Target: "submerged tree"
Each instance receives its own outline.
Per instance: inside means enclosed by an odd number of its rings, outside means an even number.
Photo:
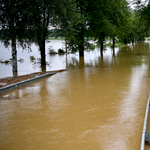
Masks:
[[[69,20],[71,21],[70,24],[71,30],[70,30],[72,34],[68,39],[68,45],[72,51],[77,52],[75,51],[79,50],[79,56],[84,56],[84,52],[86,41],[85,37],[88,37],[86,36],[87,30],[87,6],[89,2],[90,1],[84,0],[74,0],[74,5],[73,5],[75,10],[73,11],[75,12],[74,15],[74,21],[73,19]]]
[[[31,13],[30,19],[29,30],[30,31],[29,35],[30,35],[29,37],[31,41],[36,43],[38,45],[41,57],[41,65],[46,65],[46,61],[45,46],[45,41],[49,34],[48,28],[51,22],[51,19],[53,19],[54,9],[54,1],[48,0],[33,0],[35,1],[30,1],[30,3],[32,7],[32,9],[30,9]]]
[[[103,50],[103,45],[106,37],[110,36],[113,40],[114,46],[115,44],[115,37],[118,36],[124,36],[128,29],[129,25],[128,16],[130,11],[126,0],[116,0],[112,1],[106,0],[75,0],[75,3],[76,9],[79,15],[78,16],[75,21],[69,25],[74,29],[72,33],[73,36],[69,39],[69,45],[72,49],[76,51],[79,50],[79,56],[84,56],[84,52],[87,42],[88,38],[94,38],[97,42],[98,44],[101,48],[101,55]]]
[[[26,23],[28,20],[28,14],[26,10],[24,8],[28,7],[28,3],[24,0],[21,1],[17,0],[0,0],[0,39],[5,45],[7,48],[10,44],[11,45],[12,53],[12,67],[13,73],[17,73],[18,70],[17,65],[17,53],[16,44],[21,45],[22,47],[26,46],[23,44],[28,41],[24,39],[27,35],[26,30]]]
[[[49,35],[49,27],[54,26],[55,24],[55,28],[60,22],[58,20],[58,16],[61,15],[63,8],[68,2],[70,0],[63,0],[59,1],[55,0],[54,1],[50,0],[35,0],[31,1],[21,0],[23,1],[15,0],[0,0],[0,38],[5,44],[5,46],[11,45],[12,49],[12,60],[13,72],[17,72],[17,54],[16,43],[24,47],[26,42],[30,43],[35,42],[39,47],[40,52],[41,56],[41,65],[46,65],[45,43],[45,41]]]
[[[30,16],[30,31],[31,29],[30,36],[31,40],[36,43],[39,47],[40,52],[41,56],[41,65],[46,65],[46,61],[45,46],[45,42],[46,40],[49,36],[49,31],[50,27],[52,27],[59,30],[56,31],[59,31],[63,24],[63,27],[67,27],[66,26],[70,20],[67,19],[71,19],[70,14],[65,13],[67,8],[67,11],[70,6],[70,10],[72,9],[71,0],[59,0],[61,1],[53,0],[36,0],[30,2],[32,6],[31,13],[32,11],[32,16]]]
[[[112,40],[113,38],[113,49],[115,45],[115,37],[122,36],[124,36],[127,32],[130,26],[129,21],[130,10],[128,4],[129,3],[125,0],[116,0],[112,1],[104,0],[105,1],[98,0],[93,4],[91,9],[94,10],[90,12],[90,27],[91,33],[101,48],[101,53],[102,55],[103,48],[103,44],[105,40],[105,37],[110,37]]]
[[[146,36],[149,36],[150,30],[150,18],[149,20],[150,14],[150,0],[133,0],[133,3],[135,7],[134,6],[134,11],[133,13],[134,17],[132,18],[133,20],[132,28],[131,33],[127,36],[127,40],[128,39],[132,37],[134,37],[136,41],[144,41]]]

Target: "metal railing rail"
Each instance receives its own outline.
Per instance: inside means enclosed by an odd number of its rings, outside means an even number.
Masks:
[[[149,111],[150,99],[150,92],[149,94],[149,98],[148,99],[146,108],[144,121],[142,135],[141,142],[141,146],[140,150],[144,150],[145,146],[145,136],[147,125],[148,115]]]
[[[30,83],[45,77],[55,74],[56,73],[47,73],[43,75],[42,75],[29,79],[15,83],[4,87],[0,88],[0,94],[1,94],[8,91],[16,88]]]

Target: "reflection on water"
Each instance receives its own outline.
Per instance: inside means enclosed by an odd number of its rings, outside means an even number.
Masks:
[[[142,43],[129,47],[125,47],[120,49],[116,49],[114,57],[112,50],[104,51],[104,56],[102,59],[98,49],[92,52],[86,52],[84,59],[83,57],[79,59],[78,54],[74,55],[62,56],[61,57],[65,58],[63,63],[65,64],[68,70],[40,80],[29,85],[6,93],[0,101],[0,149],[9,149],[13,150],[26,149],[31,150],[35,149],[56,150],[92,150],[135,150],[140,148],[141,138],[146,105],[148,96],[149,84],[147,76],[149,75],[150,71],[149,72],[150,53],[149,44]],[[10,100],[5,99],[9,96]],[[53,58],[59,56],[51,56]]]
[[[31,47],[31,51],[27,50],[22,50],[22,48],[18,47],[17,48],[17,56],[19,61],[20,59],[24,61],[23,63],[18,62],[18,75],[22,75],[35,72],[39,72],[43,70],[42,69],[40,63],[40,53],[37,46],[34,43]],[[46,45],[46,53],[47,67],[47,71],[55,70],[64,69],[65,66],[59,65],[60,64],[61,64],[63,60],[61,59],[59,59],[59,61],[60,63],[58,63],[57,60],[53,61],[48,53],[49,53],[49,47],[52,45],[56,52],[59,48],[65,47],[64,46],[63,41],[59,40],[52,40],[51,42],[47,42]],[[0,60],[5,61],[5,60],[9,60],[12,56],[11,55],[11,48],[5,48],[3,44],[1,42],[0,45]],[[7,65],[3,64],[0,63],[0,70],[1,70],[0,74],[0,78],[4,77],[13,76],[11,64]],[[35,59],[32,63],[31,58],[31,57]],[[53,66],[53,64],[55,64],[57,63],[57,65]]]
[[[72,66],[76,67],[76,65],[79,61],[79,57],[78,53],[74,54],[62,55],[50,55],[49,52],[49,46],[53,45],[54,50],[56,51],[60,48],[64,47],[64,41],[58,40],[53,40],[50,42],[46,43],[46,54],[47,66],[44,68],[48,71],[50,71],[64,69],[68,68],[68,64]],[[22,75],[35,72],[39,72],[43,71],[43,68],[41,68],[40,61],[40,54],[37,46],[33,44],[31,47],[32,52],[26,51],[28,50],[23,50],[20,48],[16,49],[18,50],[18,60],[23,60],[23,63],[18,62],[18,75]],[[87,65],[91,65],[95,66],[98,62],[98,60],[100,56],[100,50],[97,48],[96,50],[87,52],[86,50],[85,55],[85,56],[84,60],[86,64]],[[3,64],[0,63],[0,68],[1,72],[0,74],[0,78],[11,76],[13,76],[11,64],[7,65]],[[11,50],[10,46],[9,49],[5,48],[1,42],[0,47],[1,48],[0,55],[0,60],[2,59],[3,61],[11,58]],[[113,52],[110,48],[106,48],[108,49],[104,51],[104,57],[103,59],[109,62],[113,61]],[[118,48],[115,51],[117,55],[118,49]]]

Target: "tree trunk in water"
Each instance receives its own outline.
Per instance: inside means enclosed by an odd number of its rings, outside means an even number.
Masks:
[[[99,39],[100,49],[101,57],[103,57],[103,53],[104,45],[105,37],[105,33],[103,32],[99,35]]]
[[[67,39],[65,37],[65,49],[67,55]]]
[[[115,57],[115,49],[113,49],[113,57]]]
[[[102,58],[103,56],[103,41],[100,45],[100,52]]]
[[[83,24],[79,34],[79,38],[80,42],[79,43],[79,57],[83,57],[84,55],[84,24]]]
[[[18,71],[17,64],[17,56],[16,43],[16,39],[14,39],[16,38],[12,39],[11,43],[12,51],[12,67],[13,75],[16,76],[17,76]]]
[[[82,56],[80,57],[79,58],[79,62],[80,68],[84,68],[84,57]]]
[[[115,48],[115,36],[113,39],[113,51]]]
[[[45,39],[43,40],[42,41],[39,45],[41,57],[41,65],[46,65],[46,61],[45,48]]]
[[[135,40],[134,39],[133,37],[132,41],[132,45],[133,45]]]
[[[84,46],[80,45],[79,46],[79,57],[84,57]]]
[[[115,36],[113,39],[113,57],[115,57]]]

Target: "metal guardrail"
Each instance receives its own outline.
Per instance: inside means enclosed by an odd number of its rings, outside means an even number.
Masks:
[[[150,102],[150,94],[149,92],[149,97],[147,103],[145,115],[143,127],[142,135],[141,142],[141,146],[140,150],[144,150],[145,146],[145,135],[147,131],[146,132],[147,124],[148,117]]]
[[[54,73],[47,73],[43,75],[42,75],[29,79],[19,82],[13,84],[0,88],[0,94],[1,94],[8,91],[16,88],[30,83],[37,80],[45,77],[51,75],[56,74]]]

